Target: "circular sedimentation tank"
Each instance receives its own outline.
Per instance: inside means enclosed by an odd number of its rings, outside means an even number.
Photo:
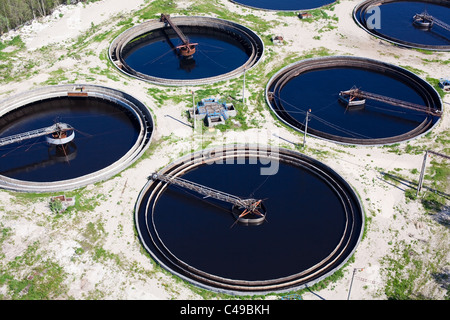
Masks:
[[[270,10],[275,11],[287,11],[306,10],[318,8],[334,3],[337,0],[300,0],[302,1],[294,0],[280,0],[276,1],[270,0],[231,0],[231,2],[248,7],[256,9]]]
[[[318,161],[299,153],[285,149],[255,145],[237,145],[224,148],[212,148],[188,155],[163,168],[157,174],[183,179],[236,196],[261,200],[261,210],[263,216],[248,217],[247,221],[238,219],[241,211],[235,212],[234,205],[163,180],[151,178],[141,191],[135,209],[136,228],[142,243],[153,259],[170,272],[197,286],[213,291],[231,294],[259,294],[271,292],[284,292],[302,288],[328,277],[341,267],[353,253],[360,241],[364,223],[364,214],[357,196],[350,185],[334,171]]]
[[[260,60],[264,51],[264,45],[261,39],[249,28],[233,22],[216,18],[206,17],[186,17],[182,16],[174,17],[169,16],[171,23],[162,19],[150,20],[129,29],[118,36],[111,44],[109,50],[109,56],[111,60],[118,69],[128,75],[152,83],[164,85],[195,85],[206,84],[237,77],[256,65]],[[195,53],[187,57],[178,49],[184,44],[183,38],[195,46]]]
[[[377,37],[395,44],[401,46],[412,48],[439,51],[450,51],[450,2],[445,0],[366,0],[357,5],[353,11],[353,18],[357,24],[369,33]],[[427,17],[424,21],[423,17]]]
[[[334,56],[330,57],[308,59],[293,63],[277,72],[269,81],[266,87],[266,101],[277,117],[290,127],[313,136],[344,144],[365,145],[380,145],[391,144],[409,140],[424,134],[430,130],[440,121],[443,105],[438,92],[426,81],[406,69],[376,60],[349,56]],[[341,92],[361,92],[369,97],[361,100],[361,105],[355,100],[352,106],[342,102]]]
[[[153,130],[153,119],[147,107],[137,99],[121,91],[96,85],[70,84],[44,87],[15,95],[0,102],[0,142],[4,143],[0,147],[0,187],[11,190],[29,192],[47,192],[74,189],[106,179],[120,172],[136,160],[149,146]],[[58,126],[59,130],[51,130],[52,134],[45,134],[46,130]]]

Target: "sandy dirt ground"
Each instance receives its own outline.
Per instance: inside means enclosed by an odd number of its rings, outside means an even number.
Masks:
[[[152,153],[118,175],[100,183],[83,188],[80,197],[93,204],[92,210],[81,210],[56,218],[49,208],[47,196],[29,197],[0,189],[0,225],[5,235],[0,243],[2,265],[19,279],[32,276],[43,271],[33,267],[14,268],[7,263],[28,254],[33,246],[42,261],[51,261],[61,266],[66,276],[62,284],[66,290],[65,294],[55,298],[94,299],[202,299],[206,296],[183,282],[175,279],[153,263],[139,241],[134,223],[134,206],[148,175],[176,159],[179,155],[200,147],[191,141],[192,128],[177,121],[188,122],[181,114],[192,104],[190,99],[177,103],[170,102],[162,107],[149,93],[149,88],[187,96],[193,88],[163,88],[127,77],[110,66],[107,74],[95,74],[94,70],[105,69],[106,60],[102,59],[112,39],[87,43],[77,56],[68,55],[74,42],[94,24],[99,27],[97,34],[115,27],[119,21],[133,17],[135,12],[146,6],[145,0],[104,0],[86,5],[80,4],[58,8],[53,14],[2,36],[2,42],[19,35],[27,47],[20,56],[35,57],[38,63],[31,75],[1,86],[0,99],[46,84],[56,70],[64,70],[63,82],[75,81],[82,83],[87,80],[87,74],[96,78],[90,82],[112,87],[131,94],[145,103],[151,110],[156,120],[156,127],[153,137],[156,146]],[[402,244],[411,245],[426,267],[418,294],[431,299],[443,299],[446,292],[438,282],[433,280],[431,269],[436,268],[433,272],[449,273],[449,229],[425,212],[420,201],[407,201],[405,195],[406,185],[384,179],[383,172],[395,172],[409,180],[417,180],[424,153],[403,152],[406,146],[426,146],[437,151],[445,149],[435,141],[442,134],[448,133],[449,126],[448,113],[449,93],[443,99],[446,114],[430,135],[393,147],[352,147],[308,137],[305,153],[317,158],[339,173],[357,190],[366,214],[366,232],[351,261],[343,270],[343,276],[323,289],[302,294],[303,300],[359,300],[386,299],[384,288],[388,280],[385,257],[395,257],[395,249]],[[340,18],[331,22],[319,20],[309,23],[302,22],[297,16],[280,16],[275,13],[244,8],[227,1],[221,1],[221,5],[236,14],[252,14],[270,21],[283,21],[260,36],[283,35],[287,43],[282,46],[267,46],[263,63],[266,71],[277,70],[287,57],[300,56],[316,48],[325,48],[330,54],[359,56],[380,60],[397,65],[408,65],[423,71],[422,77],[439,78],[450,74],[449,65],[425,60],[445,61],[450,59],[450,53],[429,53],[397,47],[373,37],[356,25],[352,18],[352,11],[359,0],[341,0],[329,14]],[[269,143],[291,148],[302,141],[302,135],[279,125],[265,106],[263,112],[253,112],[260,125],[244,132],[232,131],[217,134],[213,145],[220,141]],[[0,295],[11,298],[7,286],[0,285]],[[189,8],[191,1],[175,1],[179,8]],[[318,31],[330,22],[336,28],[323,32]],[[263,92],[265,87],[249,87],[249,91],[256,90]],[[250,114],[255,107],[250,99],[248,103]],[[270,294],[266,299],[279,299]],[[19,58],[13,66],[21,66]]]

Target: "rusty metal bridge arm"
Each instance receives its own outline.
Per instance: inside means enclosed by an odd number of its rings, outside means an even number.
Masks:
[[[217,190],[196,183],[182,178],[163,174],[154,173],[151,177],[152,180],[159,180],[168,183],[176,185],[187,189],[192,190],[206,197],[210,197],[219,200],[230,203],[237,206],[242,207],[252,212],[257,207],[254,205],[260,202],[260,200],[253,199],[251,198],[247,199],[243,199],[239,197]]]
[[[386,103],[404,108],[427,113],[433,115],[437,116],[441,116],[440,110],[432,109],[426,106],[413,103],[381,95],[373,93],[363,91],[359,89],[353,89],[345,91],[341,91],[342,94],[346,94],[362,99],[366,98]]]

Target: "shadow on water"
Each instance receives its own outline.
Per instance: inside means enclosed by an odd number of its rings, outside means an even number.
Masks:
[[[11,144],[0,148],[0,174],[13,179],[38,182],[48,182],[72,179],[98,171],[109,166],[117,161],[133,147],[139,135],[139,125],[134,115],[114,102],[90,97],[85,99],[69,98],[54,98],[33,102],[17,109],[2,117],[0,125],[0,136],[5,137],[46,127],[56,119],[71,125],[76,132],[74,140],[63,149],[49,147],[44,136]]]

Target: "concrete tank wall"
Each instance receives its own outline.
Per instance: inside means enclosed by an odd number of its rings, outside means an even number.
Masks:
[[[227,73],[213,77],[199,79],[185,80],[159,78],[140,73],[128,66],[123,58],[124,51],[127,44],[131,41],[142,36],[152,31],[160,29],[164,27],[165,23],[158,20],[150,20],[126,30],[116,38],[114,39],[109,48],[109,55],[110,59],[119,70],[127,75],[152,83],[163,85],[175,86],[208,84],[233,78],[243,74],[244,70],[248,70],[256,65],[260,60],[264,51],[264,44],[260,37],[256,35],[253,31],[246,27],[233,22],[216,18],[204,17],[182,17],[171,17],[172,21],[181,27],[198,28],[208,28],[208,30],[215,30],[222,33],[236,36],[243,40],[250,49],[251,53],[248,60],[240,67]]]
[[[132,96],[124,92],[102,86],[82,84],[67,84],[40,88],[15,95],[4,100],[0,101],[0,118],[7,113],[20,108],[34,102],[60,97],[66,97],[72,94],[78,96],[83,95],[100,99],[104,99],[115,103],[134,115],[139,122],[140,129],[139,136],[136,142],[129,151],[113,164],[99,171],[73,179],[53,182],[36,182],[24,181],[13,179],[0,175],[0,188],[16,191],[31,192],[47,192],[71,190],[79,188],[86,185],[107,179],[123,170],[137,160],[149,146],[151,141],[154,125],[153,118],[148,108],[141,102]],[[83,88],[82,92],[76,88]]]

